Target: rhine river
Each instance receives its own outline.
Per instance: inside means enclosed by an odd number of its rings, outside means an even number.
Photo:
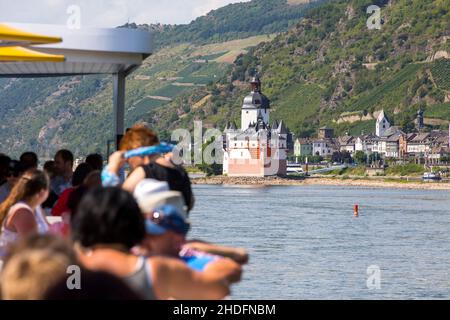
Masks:
[[[283,186],[261,187],[195,185],[194,189],[196,200],[195,208],[191,215],[192,229],[190,237],[227,245],[247,248],[250,254],[250,263],[246,266],[242,282],[233,288],[231,299],[450,299],[450,191],[411,190],[316,186]],[[359,204],[360,216],[356,219],[352,213],[355,204]]]

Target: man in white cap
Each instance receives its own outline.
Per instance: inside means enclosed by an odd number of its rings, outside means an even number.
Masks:
[[[246,251],[242,249],[224,247],[198,241],[187,243],[186,236],[190,228],[190,223],[187,217],[186,207],[181,193],[176,191],[170,191],[168,183],[149,179],[140,182],[137,186],[134,193],[136,199],[146,219],[146,227],[147,235],[140,249],[140,254],[151,255],[161,255],[181,258],[193,269],[201,271],[210,263],[216,262],[225,257],[230,258],[241,264],[246,263],[248,259],[248,255]]]

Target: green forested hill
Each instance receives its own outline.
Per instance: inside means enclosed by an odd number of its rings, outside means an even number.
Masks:
[[[291,26],[295,24],[305,13],[307,9],[318,6],[327,0],[312,0],[306,1],[284,0],[252,0],[254,1],[231,4],[213,11],[204,16],[200,17],[186,25],[157,25],[149,26],[155,33],[155,45],[159,47],[187,42],[194,43],[219,42],[227,41],[233,39],[244,38],[256,35],[269,34],[285,31]]]
[[[258,72],[262,78],[264,91],[273,102],[273,117],[285,120],[293,132],[301,136],[313,136],[318,127],[326,124],[333,127],[340,133],[349,132],[353,134],[373,131],[375,114],[382,109],[386,110],[398,125],[409,131],[418,108],[425,108],[426,122],[445,128],[450,119],[448,80],[450,73],[448,60],[442,59],[434,61],[434,56],[449,55],[450,21],[448,1],[440,0],[409,0],[375,1],[380,6],[383,23],[380,30],[368,30],[366,9],[374,1],[356,0],[352,1],[336,0],[313,10],[288,32],[277,36],[273,41],[261,44],[247,54],[238,57],[226,79],[210,91],[211,97],[204,108],[191,112],[177,122],[165,123],[160,127],[187,126],[192,119],[201,118],[211,125],[223,126],[230,118],[238,120],[240,104],[248,88],[241,80],[248,80],[253,73]],[[161,109],[153,117],[155,126],[159,125],[169,111]]]
[[[308,1],[312,4],[295,4],[299,1],[289,0],[290,4],[285,0],[253,0],[252,2],[238,3],[215,10],[187,25],[167,26],[155,26],[130,24],[123,27],[150,29],[155,33],[156,52],[127,80],[127,125],[151,118],[154,108],[163,107],[173,110],[168,120],[177,120],[177,116],[189,111],[189,106],[177,106],[175,102],[179,96],[190,96],[191,101],[201,98],[196,91],[216,82],[225,76],[236,56],[247,51],[247,49],[272,38],[271,32],[284,32],[301,17],[307,9],[324,1]],[[0,79],[0,126],[1,130],[0,151],[16,155],[27,149],[36,150],[42,157],[50,157],[58,148],[65,147],[73,150],[80,155],[95,151],[105,152],[107,141],[113,136],[112,127],[111,78],[104,75],[48,79]]]
[[[241,101],[249,89],[246,81],[257,71],[262,79],[264,92],[272,101],[272,118],[284,119],[292,131],[301,136],[313,136],[320,125],[334,126],[338,133],[348,132],[355,134],[373,131],[375,113],[383,108],[397,124],[408,130],[417,108],[424,108],[427,123],[443,127],[450,121],[449,60],[433,58],[449,55],[450,23],[448,0],[334,0],[306,12],[304,18],[291,25],[289,32],[232,40],[243,36],[237,27],[224,38],[231,41],[221,42],[212,35],[204,42],[198,32],[192,30],[191,42],[178,43],[177,38],[171,38],[172,45],[168,45],[154,54],[127,81],[127,126],[139,120],[149,122],[166,139],[175,128],[192,128],[193,120],[203,120],[205,126],[223,128],[228,120],[239,120]],[[42,156],[50,155],[59,147],[70,148],[80,155],[95,151],[105,151],[107,140],[112,138],[111,78],[107,77],[90,76],[54,79],[0,79],[0,124],[2,131],[0,152],[18,153],[31,148],[37,150]],[[368,16],[365,8],[375,3],[380,6],[383,23],[380,30],[369,30],[366,24]],[[251,1],[259,9],[263,3],[273,5],[273,1]],[[234,6],[227,6],[225,12]]]

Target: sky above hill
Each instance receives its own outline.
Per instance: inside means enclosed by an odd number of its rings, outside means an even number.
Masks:
[[[127,22],[146,23],[183,24],[188,23],[198,17],[204,15],[210,11],[231,3],[244,2],[249,0],[38,0],[0,0],[0,22],[44,23],[55,24],[64,24],[79,12],[79,19],[82,27],[113,27],[121,25]]]

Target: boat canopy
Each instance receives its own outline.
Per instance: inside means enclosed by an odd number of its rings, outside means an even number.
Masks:
[[[6,44],[10,46],[2,49],[6,61],[0,61],[0,77],[20,78],[29,77],[47,77],[98,74],[113,74],[113,106],[115,121],[116,145],[124,132],[125,88],[126,77],[143,63],[147,57],[152,54],[152,34],[146,31],[134,29],[118,28],[105,29],[101,28],[89,28],[71,29],[66,26],[40,24],[0,23],[0,44],[4,48]],[[10,48],[13,44],[33,45],[26,48]],[[31,58],[34,53],[34,59]]]

